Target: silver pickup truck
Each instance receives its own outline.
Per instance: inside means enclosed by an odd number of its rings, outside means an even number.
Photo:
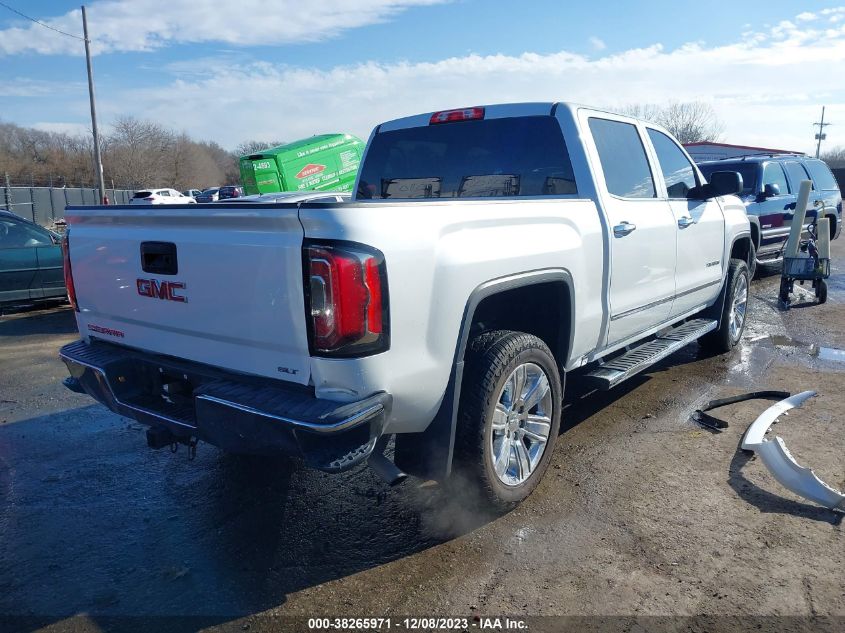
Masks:
[[[71,375],[66,384],[149,426],[148,445],[156,447],[205,441],[233,452],[297,455],[314,468],[335,472],[366,462],[393,483],[406,475],[462,483],[492,507],[507,508],[527,497],[547,469],[560,427],[565,374],[577,369],[600,388],[609,389],[692,341],[726,352],[738,342],[745,325],[752,246],[748,218],[736,193],[742,181],[736,172],[716,172],[707,183],[681,146],[661,127],[616,114],[564,103],[527,103],[478,107],[423,114],[380,124],[371,134],[352,200],[348,203],[228,204],[155,207],[80,207],[67,209],[66,275],[82,339],[60,350]]]

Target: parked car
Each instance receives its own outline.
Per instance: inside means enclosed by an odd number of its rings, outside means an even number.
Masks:
[[[183,192],[182,191],[183,195],[193,198],[195,198],[203,192],[199,189],[189,189]]]
[[[244,191],[243,187],[239,186],[224,186],[219,189],[218,196],[218,200],[237,198],[244,195]]]
[[[217,201],[219,198],[219,187],[212,187],[204,190],[198,195],[195,198],[196,202],[201,203],[207,203]]]
[[[312,202],[348,202],[351,198],[351,194],[343,192],[328,192],[307,191],[303,192],[281,192],[249,195],[227,200],[218,200],[216,204],[225,203],[289,203]]]
[[[839,237],[842,224],[842,196],[836,181],[828,166],[823,161],[801,155],[764,155],[705,162],[698,165],[706,178],[716,171],[736,171],[742,175],[743,187],[740,196],[744,203],[751,222],[751,230],[756,252],[756,262],[761,264],[776,263],[782,258],[782,253],[789,235],[796,204],[799,185],[802,180],[812,180],[813,186],[808,205],[807,221],[811,223],[820,209],[830,221],[831,240]]]
[[[445,481],[446,489],[481,498],[484,507],[508,509],[532,492],[550,463],[561,422],[565,373],[578,370],[599,389],[610,389],[692,342],[723,353],[738,344],[746,324],[752,244],[746,208],[735,195],[742,183],[737,172],[714,172],[707,183],[682,147],[664,128],[648,122],[565,103],[532,103],[488,106],[422,114],[381,124],[371,135],[351,203],[233,203],[202,206],[188,220],[181,212],[140,218],[102,207],[69,209],[70,243],[67,265],[74,286],[80,339],[60,350],[70,372],[68,388],[86,392],[118,413],[149,425],[148,444],[155,448],[202,440],[233,452],[296,455],[312,467],[335,473],[365,462],[392,484],[408,474]],[[393,440],[392,460],[384,451]]]
[[[196,200],[174,189],[166,188],[162,189],[151,189],[136,191],[129,203],[131,205],[147,205],[170,204],[195,204]]]
[[[66,291],[62,265],[62,254],[59,235],[11,212],[0,210],[0,304],[25,303],[50,299],[60,299],[66,297]]]

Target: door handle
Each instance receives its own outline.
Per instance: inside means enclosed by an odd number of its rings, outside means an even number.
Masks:
[[[623,221],[623,222],[613,227],[613,232],[615,237],[623,237],[628,235],[636,229],[636,225],[627,221]]]
[[[690,226],[696,223],[692,217],[686,216],[682,216],[678,221],[678,227],[682,229]]]

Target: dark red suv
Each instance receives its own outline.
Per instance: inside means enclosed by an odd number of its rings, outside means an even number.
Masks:
[[[219,189],[219,196],[218,200],[222,200],[226,199],[237,198],[243,196],[244,192],[243,187],[239,186],[224,186]]]

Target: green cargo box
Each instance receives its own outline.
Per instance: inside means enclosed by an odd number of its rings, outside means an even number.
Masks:
[[[365,144],[357,137],[346,134],[327,134],[312,137],[240,157],[241,180],[246,194],[254,194],[287,191],[325,190],[330,191],[352,191]]]

